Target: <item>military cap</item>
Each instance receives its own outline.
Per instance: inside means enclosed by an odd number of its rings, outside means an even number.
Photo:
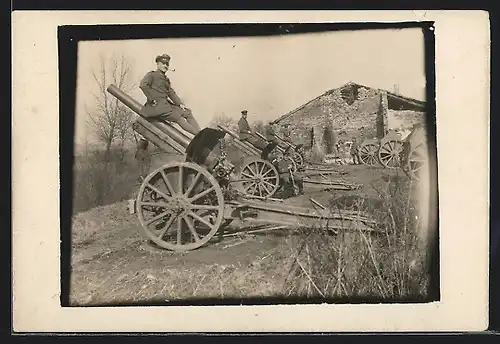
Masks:
[[[163,55],[159,55],[155,58],[155,62],[158,63],[158,62],[167,63],[169,62],[171,58],[170,57],[168,54],[161,54]]]

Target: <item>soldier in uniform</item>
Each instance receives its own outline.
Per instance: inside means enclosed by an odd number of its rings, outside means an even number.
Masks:
[[[134,156],[135,158],[138,162],[139,166],[140,174],[137,180],[138,183],[141,183],[146,175],[148,171],[148,167],[145,163],[144,161],[148,154],[147,150],[149,145],[149,141],[145,138],[141,138],[137,144],[136,149],[135,155]]]
[[[350,153],[353,159],[353,164],[357,165],[361,163],[359,156],[359,145],[356,138],[354,137],[352,141],[352,144],[350,149]]]
[[[289,142],[287,143],[292,143],[291,137],[290,136],[291,134],[289,128],[289,124],[284,124],[283,127],[283,137],[284,141]]]
[[[267,144],[262,140],[256,136],[254,134],[251,130],[247,120],[247,110],[242,110],[244,111],[241,111],[242,116],[238,122],[239,132],[239,137],[241,141],[245,142],[245,141],[250,143],[255,147],[260,150],[263,150],[266,146]]]
[[[171,82],[166,75],[170,61],[170,56],[166,54],[156,56],[155,61],[157,65],[157,69],[146,74],[141,81],[139,86],[147,98],[147,101],[142,111],[142,115],[147,118],[153,118],[176,123],[183,129],[195,135],[201,130],[199,125],[189,109],[184,105],[171,86]]]
[[[276,136],[275,137],[276,131],[276,125],[278,125],[274,122],[270,122],[268,126],[266,128],[266,139],[271,143],[279,144],[278,143]]]

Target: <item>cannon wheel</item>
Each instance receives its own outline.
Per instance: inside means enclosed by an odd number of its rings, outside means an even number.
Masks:
[[[389,168],[396,168],[400,166],[400,155],[402,150],[403,144],[401,140],[395,139],[391,139],[382,143],[378,151],[378,160],[384,167]]]
[[[427,149],[425,143],[420,143],[415,147],[411,149],[406,160],[406,166],[405,171],[408,176],[413,180],[419,181],[421,178],[423,168],[428,168]]]
[[[279,187],[279,173],[273,164],[266,160],[258,158],[251,158],[242,164],[239,177],[242,182],[243,192],[252,196],[267,197],[271,197],[275,194]]]
[[[188,162],[174,162],[156,169],[146,177],[141,186],[137,198],[137,207],[138,217],[143,230],[147,237],[160,247],[175,251],[185,251],[195,249],[207,243],[215,234],[220,227],[223,220],[224,200],[222,190],[213,176],[201,166]]]
[[[294,150],[291,154],[291,156],[295,163],[297,167],[301,167],[304,166],[304,162],[303,158],[301,154],[295,151]]]
[[[373,166],[377,165],[378,161],[378,157],[377,156],[379,148],[379,145],[377,141],[373,140],[369,140],[362,143],[359,148],[359,157],[362,163],[369,166]]]

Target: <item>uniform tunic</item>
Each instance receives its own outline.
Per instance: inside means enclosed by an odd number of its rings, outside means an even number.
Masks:
[[[283,131],[283,140],[289,143],[293,143],[292,142],[290,135],[290,130],[288,128],[284,128]]]
[[[251,132],[250,127],[246,118],[241,117],[239,121],[238,122],[239,132],[239,136],[241,140],[245,140],[251,137],[251,134],[248,133],[250,130]]]
[[[242,116],[238,122],[239,132],[239,137],[241,141],[246,141],[250,143],[255,147],[260,150],[262,150],[266,147],[267,143],[252,134],[251,131],[250,127],[247,120],[244,118]]]
[[[153,117],[163,115],[167,119],[176,120],[181,117],[183,110],[178,106],[183,103],[171,86],[171,83],[168,77],[161,70],[155,70],[147,73],[140,82],[140,88],[148,99],[143,109],[142,114],[145,117]],[[169,103],[169,98],[173,102]],[[156,104],[152,103],[156,100]]]
[[[267,140],[272,142],[276,142],[275,132],[273,127],[270,124],[266,129],[266,138]]]

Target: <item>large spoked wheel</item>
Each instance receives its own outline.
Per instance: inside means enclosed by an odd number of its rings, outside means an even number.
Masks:
[[[303,158],[301,154],[295,151],[294,150],[291,154],[291,156],[295,163],[298,168],[299,166],[299,168],[304,166],[304,162]]]
[[[400,157],[403,146],[403,143],[399,140],[392,139],[382,143],[378,152],[378,160],[384,167],[389,168],[396,168],[400,166]]]
[[[369,166],[374,166],[378,164],[378,154],[379,146],[377,142],[372,140],[364,142],[360,145],[359,150],[359,157],[362,163]]]
[[[207,243],[215,234],[223,221],[224,200],[221,188],[213,176],[206,170],[197,164],[186,162],[173,162],[157,169],[147,176],[141,186],[137,198],[137,210],[139,220],[146,236],[160,247],[175,251],[185,251],[195,249]]]
[[[416,181],[420,181],[422,177],[427,171],[428,165],[427,148],[425,144],[426,143],[422,143],[411,149],[408,155],[406,162],[406,166],[405,171],[410,178]]]
[[[242,181],[241,183],[244,193],[248,195],[263,197],[271,197],[275,194],[279,187],[279,173],[273,164],[269,161],[257,158],[254,158],[244,163],[241,168],[239,177]]]

